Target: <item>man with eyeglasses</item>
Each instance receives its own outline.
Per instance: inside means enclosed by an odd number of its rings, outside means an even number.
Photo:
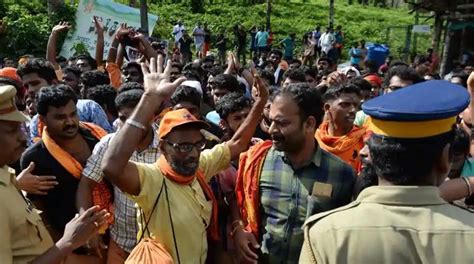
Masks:
[[[424,81],[414,69],[404,65],[399,65],[393,67],[389,69],[384,81],[385,89],[385,93],[389,93],[404,87]]]
[[[206,142],[199,129],[209,126],[205,122],[198,120],[186,109],[173,110],[165,114],[160,124],[158,134],[161,156],[155,164],[136,163],[128,160],[145,134],[145,124],[149,123],[161,103],[168,99],[174,91],[185,78],[180,78],[171,83],[168,79],[172,64],[168,63],[166,69],[162,70],[163,60],[160,55],[157,62],[153,57],[150,62],[150,68],[141,65],[145,76],[145,92],[134,112],[112,140],[102,162],[102,169],[106,178],[124,192],[142,208],[138,221],[148,221],[148,232],[144,232],[145,236],[149,236],[160,241],[170,253],[175,263],[202,263],[206,262],[208,237],[213,240],[218,239],[217,218],[217,203],[207,182],[220,171],[229,167],[231,161],[246,149],[259,121],[268,96],[267,89],[258,78],[256,83],[257,95],[253,106],[248,116],[234,136],[227,142],[220,144],[209,150],[203,150]],[[139,234],[143,233],[142,225]]]

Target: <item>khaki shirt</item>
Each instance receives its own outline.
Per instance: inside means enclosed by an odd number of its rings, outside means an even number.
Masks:
[[[176,242],[179,253],[180,263],[185,264],[190,264],[205,263],[208,248],[206,227],[207,228],[211,220],[212,202],[207,200],[197,178],[190,185],[184,185],[176,183],[165,178],[168,191],[169,202],[176,238]],[[143,229],[144,217],[148,222],[154,203],[163,184],[164,177],[160,170],[156,164],[136,163],[139,173],[141,188],[140,194],[136,196],[129,195],[143,210],[145,217],[140,213],[138,215],[138,220],[140,232],[138,234],[138,239]],[[163,190],[160,197],[148,227],[151,237],[160,241],[166,248],[173,258],[175,263],[178,263],[168,209],[165,190]],[[201,154],[199,163],[199,167],[203,170],[205,178],[208,181],[219,172],[229,167],[230,163],[230,151],[226,143],[222,143],[209,150],[204,150]],[[149,234],[145,232],[146,238]]]
[[[33,207],[31,203],[27,204],[26,200],[22,196],[16,186],[15,171],[5,165],[0,171],[0,264],[21,263],[27,263],[43,253],[53,246],[53,242],[42,221],[38,211]]]
[[[304,225],[305,240],[300,258],[300,263],[431,263],[474,263],[474,252],[471,248],[474,244],[474,214],[446,202],[440,198],[437,187],[403,186],[375,186],[368,188],[361,192],[357,200],[346,206],[310,217]]]

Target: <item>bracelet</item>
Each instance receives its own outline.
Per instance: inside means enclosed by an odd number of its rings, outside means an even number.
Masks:
[[[468,191],[468,195],[467,197],[471,196],[472,194],[472,189],[469,181],[468,178],[464,177],[461,177],[464,181],[467,187]]]
[[[244,224],[242,220],[236,220],[231,223],[231,227],[235,228],[233,227],[235,226],[233,225],[238,224],[238,226],[244,226]]]
[[[234,227],[230,234],[231,237],[233,238],[235,234],[235,233],[238,229],[238,228],[242,227],[242,231],[243,230],[243,226],[237,225],[239,226]]]
[[[138,122],[131,119],[127,119],[125,123],[136,128],[137,128],[141,129],[145,131],[147,130],[145,126],[142,124]]]
[[[114,47],[112,46],[108,49],[111,50],[109,49],[113,49],[117,50],[117,47]]]

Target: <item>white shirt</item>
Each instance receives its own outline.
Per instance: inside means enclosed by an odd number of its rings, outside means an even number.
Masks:
[[[335,38],[333,34],[329,32],[330,33],[323,33],[320,38],[319,41],[320,46],[321,46],[323,51],[325,52],[329,51],[332,47],[332,45],[335,41]]]
[[[205,33],[203,29],[198,27],[195,27],[193,31],[193,35],[196,34],[194,37],[195,43],[198,44],[202,44],[204,41],[204,35]]]
[[[179,26],[177,23],[173,28],[173,33],[175,40],[175,42],[180,42],[178,41],[182,38],[183,34],[183,30],[185,30],[185,29],[184,25]]]

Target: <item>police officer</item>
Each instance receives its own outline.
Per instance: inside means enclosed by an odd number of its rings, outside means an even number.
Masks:
[[[378,186],[367,187],[359,195],[356,201],[344,207],[310,217],[304,225],[305,240],[299,263],[474,263],[474,252],[471,248],[474,242],[474,215],[463,209],[450,204],[440,198],[438,187],[444,180],[450,170],[451,162],[450,144],[453,139],[453,127],[456,121],[456,116],[466,108],[469,103],[469,96],[464,88],[444,81],[430,81],[410,86],[386,95],[370,100],[363,105],[363,111],[370,116],[369,129],[374,132],[368,143],[372,163],[378,177]]]
[[[0,86],[0,215],[0,263],[4,264],[17,263],[59,263],[76,248],[85,243],[98,229],[105,221],[108,215],[105,211],[99,211],[97,207],[92,207],[81,215],[77,216],[68,223],[63,237],[54,245],[52,240],[45,227],[37,210],[33,207],[32,203],[26,198],[19,189],[15,176],[15,171],[6,165],[13,163],[19,159],[26,146],[26,136],[21,130],[21,123],[28,121],[27,117],[17,110],[14,100],[17,90],[11,85]],[[30,173],[26,171],[22,173]]]

